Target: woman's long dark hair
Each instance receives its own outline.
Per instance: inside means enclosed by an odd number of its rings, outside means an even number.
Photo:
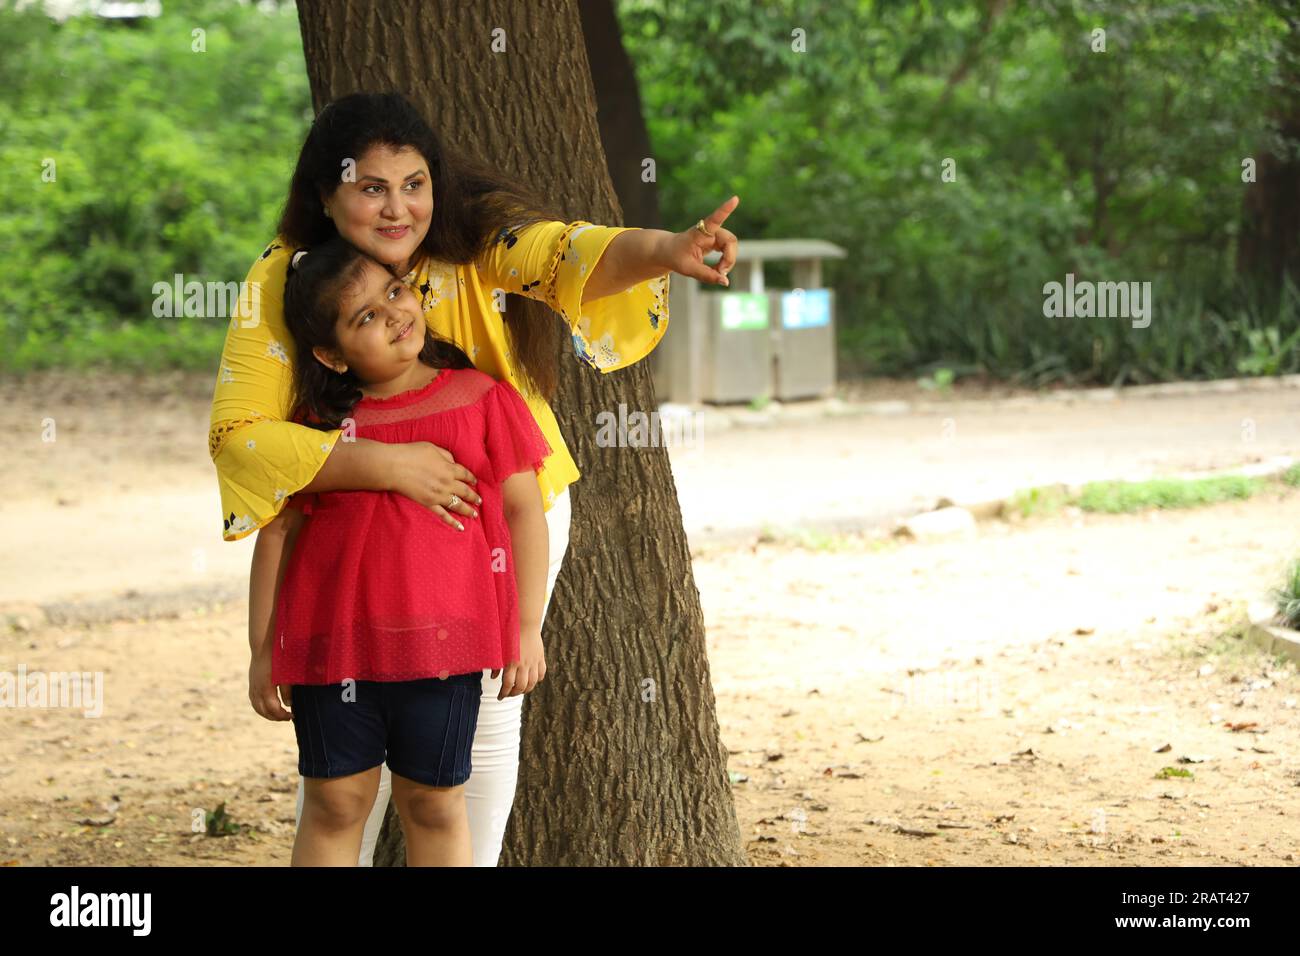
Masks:
[[[349,286],[358,281],[367,256],[336,233],[299,258],[299,265],[289,267],[284,290],[284,310],[286,325],[294,339],[296,350],[293,405],[302,415],[302,423],[325,430],[339,428],[362,397],[361,384],[351,369],[341,373],[326,368],[312,353],[317,346],[335,350],[339,348],[336,333],[340,299]],[[421,316],[420,326],[426,337],[418,360],[433,368],[470,368],[473,362],[456,344],[436,336]]]
[[[340,184],[343,159],[360,157],[373,146],[410,147],[419,151],[429,166],[434,206],[427,234],[418,249],[439,261],[468,264],[490,248],[503,227],[567,218],[524,187],[505,178],[478,161],[447,148],[411,103],[399,93],[358,93],[342,97],[323,108],[307,134],[291,181],[290,192],[277,230],[292,245],[314,248],[338,234],[333,221],[325,216],[321,196],[331,196]],[[553,312],[543,303],[513,294],[508,296],[504,321],[509,334],[510,347],[527,386],[550,402],[558,384],[559,329]]]

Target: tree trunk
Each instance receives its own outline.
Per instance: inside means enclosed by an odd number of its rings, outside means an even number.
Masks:
[[[605,375],[577,361],[565,338],[555,412],[583,476],[571,489],[573,518],[570,545],[545,624],[548,676],[524,701],[520,779],[501,857],[507,865],[745,865],[715,710],[700,606],[668,457],[665,448],[599,448],[594,417],[601,411],[657,409],[647,363]],[[301,29],[315,107],[353,91],[402,90],[448,141],[541,188],[570,217],[614,226],[620,222],[596,122],[593,91],[577,7],[569,0],[459,4],[400,0],[374,5],[337,0],[298,0]],[[392,806],[374,859],[377,865],[400,863],[405,853]],[[506,52],[492,52],[494,36],[505,39]]]
[[[612,0],[578,0],[586,51],[594,85],[599,133],[606,150],[610,177],[624,215],[624,222],[650,228],[662,228],[657,198],[657,166],[652,180],[645,180],[646,160],[654,158],[644,118],[635,71],[623,45],[621,32]]]
[[[1249,281],[1261,296],[1265,310],[1276,304],[1285,276],[1300,286],[1300,162],[1294,151],[1300,143],[1300,3],[1288,0],[1278,12],[1287,28],[1281,38],[1278,53],[1278,81],[1271,92],[1269,112],[1273,135],[1257,154],[1256,181],[1243,187],[1242,229],[1236,263],[1238,274]],[[1274,152],[1275,144],[1280,144],[1280,154]]]

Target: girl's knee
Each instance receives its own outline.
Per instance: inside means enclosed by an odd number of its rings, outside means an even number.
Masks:
[[[310,813],[316,823],[329,829],[344,830],[364,823],[375,800],[374,786],[331,786],[309,787],[306,796],[304,814]]]
[[[395,786],[393,798],[397,805],[401,819],[421,828],[442,830],[451,829],[464,825],[466,814],[463,785],[447,788]]]

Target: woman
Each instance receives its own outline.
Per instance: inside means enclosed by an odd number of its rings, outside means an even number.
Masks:
[[[401,276],[420,298],[427,325],[462,348],[480,370],[520,390],[553,451],[539,476],[551,543],[546,607],[567,546],[569,521],[568,485],[580,477],[549,404],[558,379],[553,309],[568,323],[578,357],[605,373],[647,356],[667,330],[669,272],[726,285],[738,239],[720,225],[740,201],[734,195],[705,220],[680,233],[570,222],[506,179],[447,150],[409,102],[397,94],[353,94],[328,105],[315,120],[301,151],[276,238],[247,274],[248,290],[230,324],[214,392],[209,442],[220,485],[225,540],[237,540],[268,524],[296,491],[387,490],[408,496],[452,524],[476,518],[475,476],[429,443],[394,444],[356,439],[344,429],[321,431],[288,421],[294,350],[283,319],[282,298],[287,264],[293,253],[338,234]],[[522,686],[503,687],[501,676],[485,674],[479,721],[466,793],[475,865],[495,866],[517,781]],[[369,865],[391,790],[386,766],[361,849],[360,865]],[[271,608],[250,599],[250,633],[264,635],[273,625]],[[703,255],[715,248],[723,253],[716,270],[703,264]],[[506,293],[525,297],[506,306]]]

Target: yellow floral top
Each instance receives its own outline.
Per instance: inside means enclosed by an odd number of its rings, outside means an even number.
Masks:
[[[583,302],[583,287],[610,241],[627,227],[604,227],[585,222],[545,221],[501,230],[488,251],[472,264],[452,264],[424,258],[404,279],[421,299],[428,327],[459,345],[480,371],[508,381],[521,392],[553,450],[538,477],[545,507],[549,510],[557,494],[580,476],[551,409],[543,398],[525,391],[511,358],[496,289],[540,300],[561,314],[571,328],[576,355],[604,373],[624,367],[648,355],[664,335],[668,321],[668,273],[592,301]],[[218,475],[225,541],[240,540],[278,515],[290,495],[312,482],[343,430],[321,431],[290,421],[295,350],[284,320],[282,298],[288,260],[296,249],[278,238],[266,248],[250,270],[226,335],[212,403],[209,448]]]

